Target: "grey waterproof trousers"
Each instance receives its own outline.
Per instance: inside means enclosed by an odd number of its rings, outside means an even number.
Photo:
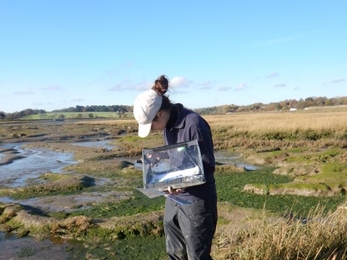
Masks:
[[[165,205],[164,229],[166,240],[166,247],[167,253],[170,259],[181,260],[208,260],[212,259],[210,255],[212,242],[213,237],[216,229],[217,219],[217,198],[210,198],[206,200],[197,199],[191,204],[178,204],[167,197]]]

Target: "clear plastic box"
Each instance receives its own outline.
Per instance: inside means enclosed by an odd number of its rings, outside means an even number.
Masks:
[[[170,186],[175,189],[198,185],[205,183],[205,178],[200,150],[196,139],[193,141],[186,142],[149,149],[143,149],[142,154],[142,159],[143,179],[144,189],[152,189],[158,191],[165,191]]]

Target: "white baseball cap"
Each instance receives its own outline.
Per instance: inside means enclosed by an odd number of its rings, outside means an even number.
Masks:
[[[155,118],[157,113],[160,109],[162,102],[162,96],[158,95],[154,90],[150,89],[142,93],[137,97],[135,101],[133,110],[134,116],[139,125],[138,132],[138,136],[143,138],[147,136],[150,132],[153,119]]]

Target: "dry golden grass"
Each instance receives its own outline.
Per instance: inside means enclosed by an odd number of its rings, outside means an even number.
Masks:
[[[319,111],[306,111],[284,112],[251,113],[239,113],[224,115],[205,115],[203,116],[209,123],[213,127],[230,127],[235,128],[240,131],[245,131],[254,132],[271,130],[286,131],[301,129],[307,129],[320,130],[324,129],[347,130],[347,111],[328,111],[323,110]],[[119,119],[115,120],[103,120],[81,121],[75,124],[87,124],[96,125],[100,124],[107,125],[123,125],[131,127],[137,127],[136,121],[133,119]]]
[[[308,259],[322,260],[347,259],[347,220],[345,207],[340,207],[335,211],[324,215],[322,209],[318,208],[311,213],[307,219],[284,218],[274,219],[274,217],[268,218],[264,216],[262,222],[258,222],[256,227],[249,229],[238,229],[236,232],[231,224],[223,226],[223,230],[216,239],[216,247],[213,251],[214,259],[219,260],[252,260],[271,260],[275,259],[300,260],[310,260]]]
[[[287,131],[309,129],[317,130],[332,129],[335,131],[347,131],[347,111],[341,112],[302,112],[296,111],[294,112],[250,113],[222,115],[213,115],[203,116],[208,121],[212,128],[220,126],[234,128],[239,131],[257,132],[274,131]]]
[[[299,111],[293,112],[281,112],[229,114],[230,115],[214,115],[204,116],[211,126],[216,150],[225,149],[230,149],[234,147],[242,147],[246,149],[270,150],[274,148],[282,148],[289,149],[297,147],[314,147],[318,148],[337,147],[344,148],[347,144],[347,111],[334,112],[328,111],[315,112]]]
[[[79,125],[133,125],[131,126],[137,125],[135,120],[133,119],[102,119],[104,120],[92,119],[94,120],[86,121],[79,121],[74,124]]]

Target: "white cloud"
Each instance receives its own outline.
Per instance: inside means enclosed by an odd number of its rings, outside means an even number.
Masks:
[[[62,89],[62,87],[58,85],[48,85],[50,86],[43,87],[42,90],[49,90],[50,91]]]
[[[266,76],[265,78],[274,78],[279,76],[279,73],[275,72],[276,73],[272,73]]]
[[[44,103],[42,102],[33,102],[33,106],[35,107],[46,106],[51,104],[51,102]]]
[[[199,89],[204,90],[212,89],[212,87],[217,83],[214,81],[204,81],[206,82],[196,83],[193,85],[199,88]]]
[[[335,79],[329,82],[327,82],[323,83],[323,85],[332,84],[340,83],[346,81],[346,79],[339,78],[341,79]]]
[[[151,88],[152,84],[152,83],[141,81],[136,83],[129,79],[126,79],[116,84],[112,87],[107,90],[111,91],[115,91],[117,92],[127,90],[138,90],[143,91]]]
[[[246,83],[242,83],[238,85],[235,89],[235,91],[241,91],[245,89],[246,89],[247,85]]]
[[[74,98],[70,101],[73,102],[81,102],[85,100],[81,98],[80,98]]]
[[[188,78],[182,77],[177,76],[173,78],[170,81],[170,87],[175,88],[188,87],[194,82],[187,79]]]
[[[16,95],[34,95],[34,92],[30,90],[26,90],[28,91],[17,91],[13,93]]]
[[[218,90],[221,91],[227,91],[232,89],[232,87],[228,87],[224,86],[223,87],[219,87]]]
[[[254,45],[259,46],[272,46],[280,44],[285,43],[299,39],[298,38],[298,36],[287,36],[289,37],[284,37],[271,39],[259,42],[258,42]]]
[[[338,83],[346,81],[346,79],[335,79],[334,81],[333,79],[331,83]]]

